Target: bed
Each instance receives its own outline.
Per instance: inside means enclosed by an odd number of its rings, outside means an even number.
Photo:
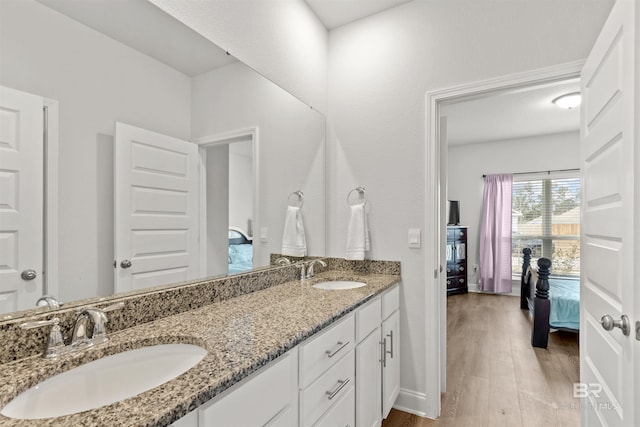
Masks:
[[[251,270],[253,267],[253,252],[252,239],[242,229],[235,227],[229,227],[228,234],[228,239],[229,243],[228,248],[228,274],[235,274]]]
[[[549,278],[551,267],[551,261],[546,258],[539,258],[537,262],[537,268],[531,266],[531,249],[525,248],[523,252],[523,260],[521,280],[521,294],[520,305],[521,309],[527,309],[531,312],[533,319],[533,326],[531,340],[533,347],[547,348],[548,337],[551,330],[561,330],[578,333],[579,327],[579,315],[580,281],[575,279]]]

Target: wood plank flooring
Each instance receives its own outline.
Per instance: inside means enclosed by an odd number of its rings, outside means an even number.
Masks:
[[[383,427],[496,427],[579,426],[579,400],[573,398],[573,383],[579,382],[579,353],[578,334],[566,332],[553,332],[550,336],[548,349],[533,348],[530,344],[531,322],[528,312],[519,308],[519,297],[471,293],[448,297],[447,303],[447,392],[442,394],[441,418],[432,420],[394,410],[383,423]]]

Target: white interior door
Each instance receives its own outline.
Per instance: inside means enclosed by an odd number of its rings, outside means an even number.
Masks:
[[[638,247],[638,210],[633,187],[638,181],[638,152],[635,104],[634,82],[639,82],[635,68],[637,50],[634,46],[637,18],[635,1],[619,0],[615,5],[585,64],[581,79],[583,102],[581,116],[581,156],[583,180],[583,212],[581,238],[581,316],[580,349],[581,383],[574,388],[575,395],[582,397],[582,426],[640,426],[640,408],[638,396],[634,396],[634,375],[637,379],[639,366],[634,366],[634,354],[638,349],[633,325],[640,317],[634,306],[634,287],[639,284],[637,275],[640,271],[633,249]],[[628,315],[630,330],[626,336],[618,326],[607,332],[600,323],[602,315],[609,315],[616,320]]]
[[[199,278],[199,238],[198,150],[196,144],[121,123],[116,123],[115,154],[115,269],[115,289],[119,292]]]
[[[0,313],[4,313],[34,307],[37,299],[42,295],[43,277],[43,108],[43,98],[16,90],[0,86]]]

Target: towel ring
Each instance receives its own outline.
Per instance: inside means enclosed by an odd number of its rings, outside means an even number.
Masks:
[[[303,192],[302,190],[298,190],[293,192],[288,196],[288,205],[300,208],[303,206],[304,202],[304,197]],[[293,203],[298,202],[298,205],[293,204],[293,206],[291,200],[292,196],[297,196],[297,200],[294,200]]]
[[[347,193],[347,203],[349,206],[353,206],[357,204],[358,203],[351,203],[350,200],[351,195],[355,192],[358,192],[364,203],[365,205],[367,202],[366,195],[366,191],[364,187],[359,186],[349,191],[348,195]]]

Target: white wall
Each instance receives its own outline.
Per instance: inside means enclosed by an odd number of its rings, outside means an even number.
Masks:
[[[326,114],[327,104],[327,31],[303,0],[284,0],[200,1],[149,0],[154,4],[183,22],[246,64],[255,69],[318,111]]]
[[[254,265],[269,265],[269,253],[280,253],[287,199],[291,192],[300,189],[304,191],[305,201],[302,210],[305,226],[309,255],[324,255],[326,251],[325,242],[325,118],[242,63],[237,62],[193,78],[192,130],[194,139],[252,127],[258,127],[258,159],[259,167],[257,215],[253,218],[254,240]],[[261,227],[268,227],[268,242],[258,238]]]
[[[579,131],[575,131],[493,142],[449,146],[448,152],[447,185],[447,200],[460,200],[461,224],[468,226],[468,247],[469,287],[477,290],[478,274],[473,272],[472,266],[479,263],[479,230],[482,211],[484,182],[482,175],[486,174],[527,172],[579,168]]]
[[[60,113],[59,146],[59,227],[60,243],[59,247],[60,299],[66,301],[113,293],[113,143],[114,121],[120,121],[186,139],[190,137],[190,78],[174,70],[31,0],[1,0],[0,5],[0,84],[59,101]]]
[[[371,205],[370,224],[372,236],[371,258],[400,260],[402,264],[401,310],[402,350],[401,395],[396,405],[416,413],[434,416],[438,409],[427,404],[439,396],[427,396],[428,387],[437,377],[438,373],[425,371],[436,355],[425,350],[428,343],[437,343],[433,310],[436,302],[425,299],[435,285],[432,272],[424,271],[424,249],[408,249],[407,232],[409,228],[422,228],[426,237],[425,217],[433,212],[425,209],[425,93],[452,85],[515,73],[585,58],[611,6],[611,2],[558,1],[423,1],[417,0],[331,31],[329,39],[328,159],[328,228],[330,232],[328,256],[344,256],[347,222],[347,211],[344,198],[349,190],[357,185],[365,186]],[[424,246],[434,244],[428,237],[422,241]]]

